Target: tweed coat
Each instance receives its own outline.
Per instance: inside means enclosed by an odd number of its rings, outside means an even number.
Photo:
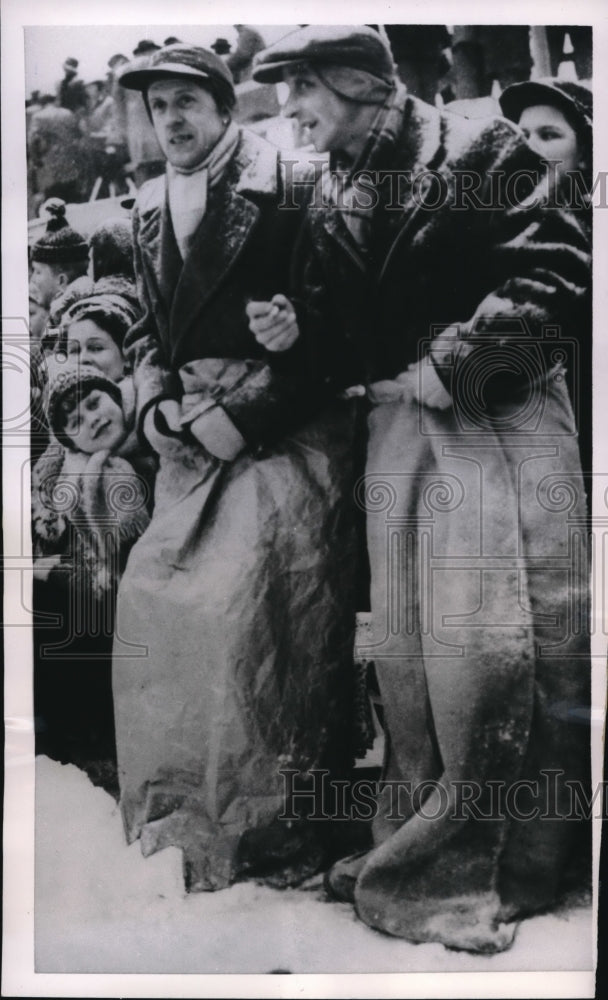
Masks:
[[[339,209],[318,204],[309,211],[308,246],[302,241],[302,269],[310,285],[309,335],[325,341],[332,383],[364,382],[373,405],[369,415],[366,471],[356,490],[367,517],[373,640],[364,652],[375,664],[386,716],[386,759],[374,822],[374,849],[334,867],[329,883],[338,896],[354,900],[359,916],[371,926],[416,941],[440,941],[452,947],[491,952],[510,947],[518,918],[555,900],[580,824],[569,822],[569,781],[584,787],[588,776],[589,665],[585,503],[574,423],[561,369],[589,283],[589,247],[575,217],[533,202],[539,163],[511,123],[466,121],[407,97],[400,131],[368,167],[380,192],[366,243],[356,245]],[[490,788],[500,786],[519,796],[520,810],[491,802]],[[403,176],[400,207],[383,186],[397,171]],[[474,184],[475,197],[463,197],[463,186]],[[476,800],[472,810],[461,805],[467,794]],[[559,775],[547,786],[546,772]]]
[[[179,397],[183,391],[176,373],[182,365],[197,358],[242,358],[250,361],[250,373],[216,397],[252,448],[274,441],[289,429],[301,425],[328,396],[310,364],[303,364],[305,353],[301,345],[282,355],[273,355],[260,346],[249,329],[244,307],[249,298],[269,299],[279,289],[294,299],[297,312],[302,313],[301,292],[291,253],[302,220],[291,195],[285,192],[277,149],[251,133],[244,133],[225,180],[211,196],[206,214],[193,239],[191,249],[183,267],[170,221],[166,199],[164,177],[155,178],[142,186],[134,214],[135,263],[139,296],[144,306],[144,316],[127,335],[124,348],[133,361],[140,425],[149,406],[164,398]]]
[[[133,363],[140,421],[153,403],[166,396],[222,406],[248,444],[234,462],[220,462],[195,443],[177,440],[172,456],[161,455],[156,483],[152,523],[131,552],[118,594],[113,679],[122,816],[129,841],[139,838],[145,855],[171,844],[182,849],[187,889],[216,890],[251,872],[282,884],[299,881],[322,863],[325,825],[279,821],[285,803],[284,766],[303,771],[320,766],[341,772],[350,756],[349,735],[354,623],[352,497],[353,414],[348,403],[322,404],[300,348],[274,359],[259,346],[248,327],[245,302],[291,291],[291,252],[302,213],[279,209],[283,195],[277,149],[244,132],[222,182],[210,191],[206,213],[182,267],[166,207],[163,178],[142,188],[135,216],[136,273],[145,315],[125,341]]]

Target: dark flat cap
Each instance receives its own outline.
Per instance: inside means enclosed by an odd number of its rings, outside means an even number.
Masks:
[[[374,29],[364,26],[308,25],[289,34],[256,55],[254,63],[253,78],[260,82],[277,83],[283,78],[283,68],[298,63],[319,64],[344,66],[365,71],[389,83],[394,79],[396,73],[392,54],[382,38]]]
[[[145,67],[138,69],[128,69],[119,76],[119,83],[126,88],[145,92],[151,83],[163,78],[178,77],[189,77],[196,80],[208,81],[211,89],[217,88],[234,103],[234,82],[230,71],[223,61],[214,53],[200,47],[176,44],[165,47],[154,53]]]
[[[499,101],[502,112],[505,117],[517,123],[524,109],[531,106],[546,104],[559,108],[572,123],[575,128],[591,128],[593,120],[593,96],[590,88],[578,82],[553,78],[542,78],[537,80],[518,83],[507,87],[500,96]]]

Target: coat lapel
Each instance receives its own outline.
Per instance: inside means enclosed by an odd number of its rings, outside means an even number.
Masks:
[[[170,320],[174,357],[179,353],[179,348],[188,337],[192,326],[196,324],[209,299],[226,277],[240,255],[259,216],[259,209],[251,202],[236,192],[232,184],[222,183],[210,195],[206,214],[194,236],[174,293]]]
[[[277,151],[258,141],[256,137],[244,133],[224,178],[209,194],[207,211],[194,236],[173,295],[170,324],[172,333],[172,357],[177,357],[193,326],[200,322],[200,316],[210,298],[224,281],[249,241],[261,212],[249,195],[277,195]]]
[[[138,198],[138,210],[140,218],[138,237],[142,260],[147,274],[147,279],[154,291],[152,301],[160,337],[166,354],[170,355],[169,317],[174,293],[181,269],[181,259],[174,236],[167,204],[165,176],[156,179],[141,189]]]
[[[445,145],[442,138],[441,113],[434,107],[408,95],[405,109],[403,131],[393,152],[394,159],[389,169],[400,171],[410,176],[412,180],[430,170],[438,170],[445,157]],[[379,280],[382,281],[399,245],[404,241],[411,232],[420,213],[422,202],[421,193],[418,189],[414,198],[414,184],[411,183],[404,197],[400,220],[380,271]]]

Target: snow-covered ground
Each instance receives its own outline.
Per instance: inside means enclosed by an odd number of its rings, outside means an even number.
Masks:
[[[350,905],[327,901],[319,877],[299,889],[279,890],[244,882],[218,893],[186,895],[183,890],[180,853],[173,847],[145,860],[137,844],[126,846],[117,805],[105,791],[92,785],[85,774],[72,765],[61,765],[42,756],[36,763],[35,969],[40,973],[264,973],[479,972],[561,970],[586,970],[593,967],[591,908],[580,905],[521,923],[512,950],[490,957],[448,951],[438,944],[415,945],[376,933],[357,920]]]

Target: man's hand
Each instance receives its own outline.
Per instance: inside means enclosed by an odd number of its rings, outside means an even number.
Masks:
[[[247,304],[246,309],[250,328],[259,343],[266,349],[273,352],[281,352],[289,349],[298,340],[299,332],[295,311],[289,300],[283,294],[276,294],[270,302],[264,301],[251,301]]]

